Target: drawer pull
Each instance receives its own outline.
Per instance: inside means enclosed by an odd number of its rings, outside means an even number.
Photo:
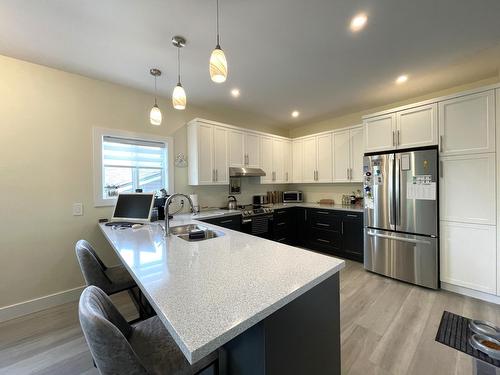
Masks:
[[[353,214],[348,214],[345,216],[350,217],[358,218],[360,216]]]
[[[280,242],[284,241],[287,239],[285,238],[281,238],[276,241]]]
[[[230,223],[234,220],[231,219],[229,220],[220,221],[220,224],[223,224]]]
[[[320,242],[326,243],[330,243],[330,241],[324,239],[318,238],[317,241]]]
[[[287,223],[283,222],[280,222],[276,224],[279,226],[284,225]]]
[[[330,227],[330,224],[320,223],[317,223],[315,224],[319,226]]]
[[[327,211],[317,211],[318,214],[324,214],[328,215],[330,213]]]

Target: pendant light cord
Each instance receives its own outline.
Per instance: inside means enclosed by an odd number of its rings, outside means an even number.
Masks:
[[[155,106],[157,106],[157,78],[158,77],[154,76],[155,93]]]
[[[182,85],[180,83],[181,70],[180,65],[180,46],[176,47],[178,48],[178,85]]]
[[[216,0],[216,7],[217,11],[216,20],[217,40],[217,48],[221,49],[220,48],[219,37],[219,0]]]

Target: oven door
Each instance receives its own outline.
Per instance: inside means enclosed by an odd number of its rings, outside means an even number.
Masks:
[[[273,215],[259,215],[255,216],[242,218],[242,227],[241,225],[242,232],[267,239],[271,239],[272,235],[272,229]]]

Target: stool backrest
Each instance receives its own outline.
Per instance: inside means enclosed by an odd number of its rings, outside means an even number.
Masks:
[[[80,298],[79,305],[79,320],[87,342],[97,367],[102,375],[112,374],[123,374],[146,375],[147,371],[127,340],[130,336],[133,328],[130,326],[114,305],[107,295],[100,288],[93,286],[89,286],[83,292]]]
[[[111,283],[111,282],[105,273],[106,267],[88,241],[84,240],[79,240],[74,247],[79,264],[87,285],[94,285],[107,291]]]

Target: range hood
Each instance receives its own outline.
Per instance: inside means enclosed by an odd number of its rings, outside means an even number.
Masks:
[[[235,167],[230,167],[229,170],[229,176],[232,177],[253,177],[266,176],[266,174],[262,169],[258,168]]]

